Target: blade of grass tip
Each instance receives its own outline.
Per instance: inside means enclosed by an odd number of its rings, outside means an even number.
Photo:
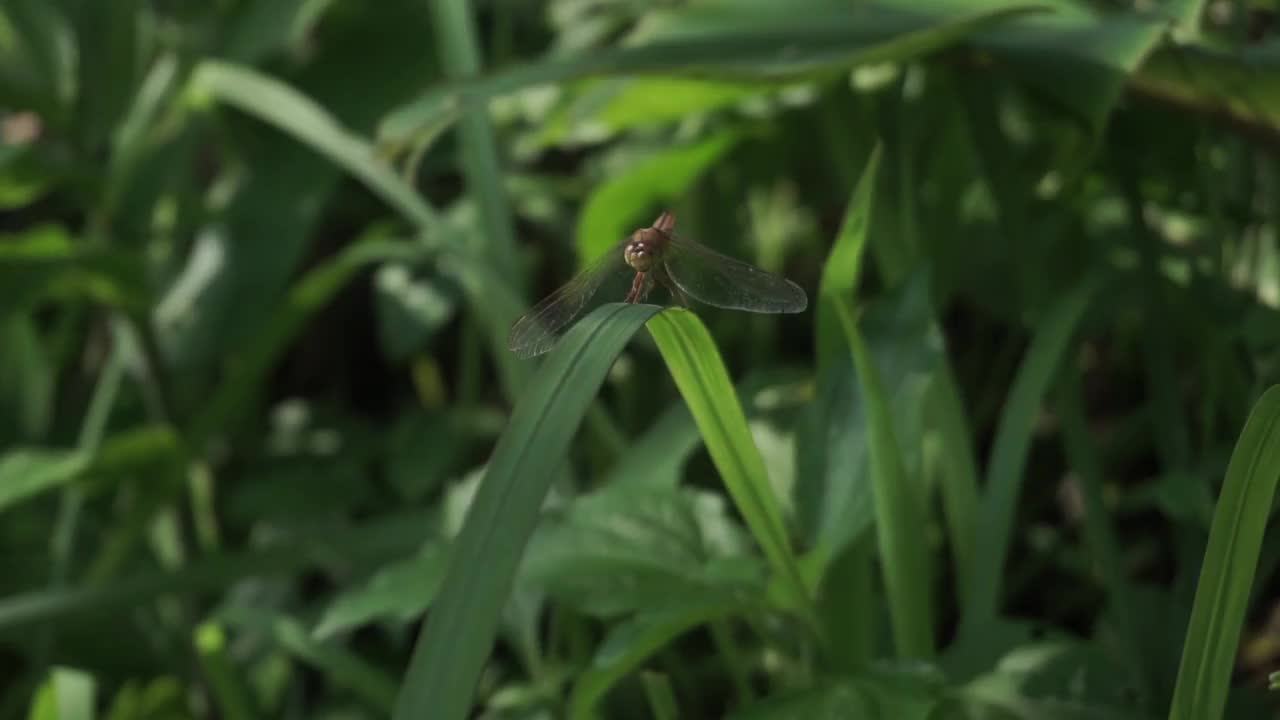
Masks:
[[[1109,514],[1105,506],[1102,483],[1103,473],[1102,463],[1088,430],[1081,399],[1080,372],[1074,368],[1065,368],[1057,390],[1055,406],[1061,419],[1063,437],[1069,465],[1073,469],[1079,483],[1085,509],[1084,532],[1093,560],[1097,563],[1109,601],[1113,605],[1120,626],[1117,630],[1129,666],[1137,685],[1139,700],[1144,707],[1149,707],[1152,700],[1152,684],[1147,676],[1138,629],[1141,625],[1139,611],[1124,575],[1122,554],[1114,530],[1108,522]]]
[[[958,597],[968,598],[975,559],[975,543],[979,505],[979,470],[971,441],[972,433],[950,362],[944,356],[942,364],[930,387],[931,418],[941,441],[941,453],[944,458],[940,491],[952,552]]]
[[[838,235],[824,264],[816,310],[817,396],[814,407],[814,421],[824,435],[848,434],[857,408],[852,399],[849,360],[836,306],[853,297],[867,243],[883,149],[882,143],[876,142],[850,197]],[[835,556],[821,562],[820,604],[825,634],[831,637],[832,662],[848,671],[873,658],[878,616],[873,590],[874,552],[869,533],[861,533],[848,547],[837,549],[832,541],[819,542],[818,554]],[[825,437],[817,442],[825,499],[847,508],[849,500],[837,499],[836,492],[847,499],[853,491],[853,479],[848,461],[834,456]],[[826,524],[819,518],[814,521],[820,527]]]
[[[975,546],[975,566],[971,575],[970,592],[963,609],[962,633],[980,633],[987,622],[997,617],[1001,583],[1020,486],[1030,448],[1036,417],[1056,370],[1070,346],[1070,340],[1094,293],[1096,282],[1092,278],[1058,300],[1041,319],[1002,410],[993,446]]]
[[[818,628],[816,609],[811,592],[804,580],[796,557],[790,545],[779,502],[773,493],[763,460],[749,430],[743,411],[717,348],[708,331],[694,313],[678,309],[668,309],[649,320],[648,327],[681,394],[688,406],[715,466],[752,534],[777,573],[797,609],[814,630]]]
[[[870,155],[850,200],[840,230],[824,265],[820,285],[820,295],[844,295],[852,292],[856,285],[865,251],[869,225],[874,206],[879,168],[883,152],[882,144],[877,142]]]
[[[476,200],[484,230],[485,251],[495,267],[501,268],[502,279],[518,289],[525,283],[518,269],[513,214],[506,191],[493,128],[488,113],[488,104],[482,100],[471,102],[464,93],[458,130],[461,142],[463,167],[469,192]],[[469,2],[465,0],[432,0],[433,27],[443,66],[450,79],[476,76],[481,72],[481,61]]]
[[[882,556],[881,566],[887,591],[890,616],[898,656],[906,658],[930,658],[935,652],[932,617],[929,599],[931,595],[929,564],[926,546],[920,541],[920,531],[925,522],[922,511],[910,494],[909,483],[893,425],[893,417],[873,359],[846,305],[838,302],[835,306],[857,371],[863,402],[868,418],[870,464],[876,512],[876,529]]]
[[[641,674],[641,679],[655,720],[678,720],[678,708],[673,689],[667,675],[650,671],[646,671]]]
[[[534,376],[513,411],[507,427],[499,439],[455,544],[446,578],[427,620],[400,688],[393,716],[394,720],[460,720],[467,716],[480,672],[488,654],[523,550],[539,518],[540,508],[575,433],[614,360],[630,338],[660,307],[614,303],[602,306],[581,320],[566,334]]]
[[[1271,386],[1256,403],[1235,446],[1215,511],[1187,632],[1169,716],[1171,720],[1199,720],[1222,717],[1236,657],[1237,648],[1260,551],[1277,484],[1280,479],[1280,386]]]

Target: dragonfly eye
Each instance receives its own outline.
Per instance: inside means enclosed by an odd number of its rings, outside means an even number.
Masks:
[[[652,260],[652,256],[646,243],[637,241],[628,243],[624,250],[624,259],[631,267],[640,272],[646,272],[650,268]]]

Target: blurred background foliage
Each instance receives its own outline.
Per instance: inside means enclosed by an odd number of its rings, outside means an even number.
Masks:
[[[498,635],[478,682],[455,690],[483,718],[1204,718],[1193,701],[1217,696],[1177,675],[1216,676],[1230,718],[1273,717],[1264,679],[1280,654],[1275,597],[1280,538],[1260,535],[1271,511],[1270,456],[1226,470],[1234,449],[1266,448],[1265,401],[1243,437],[1245,418],[1280,373],[1280,22],[1269,0],[877,0],[213,0],[2,0],[0,25],[0,718],[450,718],[414,701],[410,658],[485,466],[537,367],[505,351],[506,330],[522,310],[668,206],[685,235],[795,280],[810,292],[810,313],[772,318],[700,308],[747,416],[747,452],[760,458],[775,504],[815,605],[802,613],[762,556],[758,523],[723,493],[720,466],[662,361],[680,326],[637,335],[584,402],[585,417],[542,429],[562,436],[568,455],[534,455],[555,482],[503,607]],[[1241,610],[1183,645],[1202,569]],[[1255,528],[1262,550],[1228,542],[1205,556],[1216,511],[1224,528]],[[734,412],[734,393],[705,386],[711,412]],[[1220,489],[1237,474],[1254,495]]]

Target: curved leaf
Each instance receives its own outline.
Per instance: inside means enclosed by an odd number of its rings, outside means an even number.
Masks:
[[[975,10],[967,8],[925,12],[872,4],[814,3],[800,7],[757,3],[706,8],[697,3],[656,15],[641,41],[592,53],[534,63],[489,76],[434,90],[388,115],[377,132],[380,141],[399,145],[437,117],[453,95],[478,100],[506,94],[526,87],[600,75],[668,74],[683,73],[732,79],[796,77],[820,71],[837,71],[861,64],[907,60],[951,45],[986,27],[1047,7],[1039,3],[1005,3]]]
[[[445,580],[420,637],[396,702],[394,720],[416,720],[423,717],[456,720],[466,717],[479,676],[489,650],[521,556],[538,519],[542,502],[564,458],[575,431],[619,352],[642,324],[661,309],[655,306],[614,303],[600,307],[578,322],[560,341],[528,385],[500,439],[453,548]]]
[[[716,346],[705,326],[691,311],[669,309],[650,320],[648,327],[669,369],[697,424],[712,459],[748,527],[776,572],[798,610],[810,621],[814,620],[812,596],[801,574],[797,559],[790,546],[780,504],[773,493],[762,457],[753,440],[742,409]]]
[[[964,605],[964,629],[976,639],[981,633],[981,626],[997,617],[1002,580],[1023,473],[1030,449],[1035,418],[1060,362],[1069,347],[1070,340],[1093,295],[1094,283],[1088,282],[1058,300],[1041,320],[1005,403],[992,449],[975,550],[976,565],[970,579],[970,593]]]
[[[1170,720],[1222,718],[1236,657],[1236,652],[1263,539],[1280,475],[1280,386],[1273,386],[1259,399],[1249,417],[1232,454],[1212,524],[1171,707]]]

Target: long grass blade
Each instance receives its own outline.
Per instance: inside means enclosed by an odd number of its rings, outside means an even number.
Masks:
[[[870,462],[876,512],[876,527],[882,558],[882,569],[888,596],[889,611],[897,654],[905,658],[929,658],[935,651],[930,603],[931,591],[927,548],[920,540],[920,528],[924,526],[923,511],[912,496],[887,397],[873,359],[847,307],[837,302],[835,308],[856,367],[870,435]]]
[[[939,438],[942,458],[939,489],[952,552],[958,597],[967,597],[971,587],[971,575],[976,559],[975,547],[980,501],[978,478],[980,474],[971,440],[973,436],[953,370],[945,358],[930,387],[931,417]]]
[[[1262,543],[1280,474],[1280,386],[1271,386],[1256,403],[1234,448],[1213,518],[1170,711],[1170,720],[1209,720],[1222,717],[1234,667],[1236,652]]]
[[[1102,461],[1087,426],[1079,372],[1072,368],[1064,370],[1056,396],[1055,406],[1062,420],[1062,431],[1068,460],[1078,480],[1084,505],[1084,532],[1091,556],[1096,564],[1121,627],[1116,630],[1138,689],[1139,698],[1146,704],[1151,700],[1151,684],[1145,676],[1147,670],[1141,652],[1141,638],[1137,635],[1140,624],[1139,607],[1124,574],[1123,556],[1104,501]]]
[[[992,452],[975,548],[976,565],[971,575],[970,593],[965,604],[962,633],[978,633],[986,623],[997,618],[1001,585],[1017,501],[1037,415],[1059,364],[1070,346],[1069,342],[1094,293],[1094,282],[1087,282],[1060,298],[1041,320],[1017,374],[1001,414]]]
[[[458,129],[462,150],[462,162],[468,189],[480,212],[480,223],[485,232],[480,240],[493,265],[502,269],[501,276],[515,288],[523,284],[516,263],[514,220],[504,181],[493,126],[489,119],[487,103],[463,103]],[[465,0],[433,0],[430,4],[434,17],[433,28],[442,63],[450,78],[471,77],[481,72],[481,62],[471,4]]]
[[[499,440],[455,544],[446,578],[423,630],[402,683],[393,716],[394,720],[458,720],[467,717],[477,682],[490,648],[521,556],[538,519],[542,502],[563,460],[575,432],[618,353],[637,330],[660,309],[655,306],[614,303],[600,307],[578,322],[561,340],[532,379]]]
[[[277,127],[318,151],[335,164],[357,177],[392,206],[424,230],[434,230],[438,223],[436,212],[388,165],[378,159],[371,144],[342,126],[327,110],[287,84],[246,67],[215,60],[204,60],[193,73],[193,87]],[[426,124],[433,124],[440,119],[434,114]],[[441,108],[441,115],[449,111]]]
[[[707,329],[693,312],[671,309],[653,317],[648,326],[680,392],[688,405],[714,464],[752,534],[776,572],[797,610],[810,622],[817,622],[812,596],[801,574],[797,559],[789,543],[780,503],[773,493],[762,457],[752,438],[741,406],[719,353]]]
[[[667,18],[670,36],[566,58],[556,58],[435,89],[389,115],[378,129],[379,142],[401,144],[447,106],[449,97],[465,95],[474,100],[491,98],[536,85],[562,82],[590,76],[689,73],[733,79],[752,76],[771,78],[845,68],[867,63],[901,61],[943,48],[991,26],[1031,12],[1043,10],[1047,6],[1033,3],[1010,3],[963,12],[947,11],[925,15],[870,4],[854,9],[839,7],[826,11],[789,12],[760,3],[763,13],[745,12],[721,22],[677,14]],[[786,59],[779,59],[779,48],[792,48]],[[686,30],[696,22],[704,27]]]
[[[820,595],[825,631],[834,639],[830,646],[835,660],[849,669],[872,658],[877,614],[873,592],[874,552],[867,527],[852,527],[850,507],[869,505],[860,470],[866,466],[849,442],[840,441],[858,430],[858,410],[853,388],[855,374],[839,317],[838,305],[851,301],[860,274],[875,200],[882,148],[877,142],[850,197],[840,229],[823,266],[816,309],[817,392],[812,408],[813,438],[799,448],[808,461],[810,476],[801,480],[816,498],[809,505],[827,510],[807,513],[811,525],[805,533],[816,540],[821,554],[825,556]]]

